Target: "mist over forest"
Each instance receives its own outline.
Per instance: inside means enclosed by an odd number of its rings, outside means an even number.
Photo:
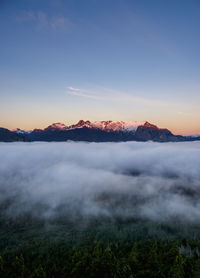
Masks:
[[[165,277],[194,278],[199,277],[200,269],[200,237],[199,233],[200,225],[200,142],[170,143],[137,142],[119,143],[93,143],[77,142],[45,143],[37,142],[31,143],[0,143],[0,276],[4,278],[22,277],[33,278],[55,277],[90,278],[128,278]]]
[[[200,142],[174,143],[154,143],[150,142],[144,143],[133,142],[129,143],[86,143],[82,142],[48,143],[20,143],[0,144],[0,155],[1,159],[0,170],[0,198],[1,210],[4,216],[13,219],[29,214],[35,218],[47,221],[61,217],[73,222],[80,218],[87,224],[91,219],[104,218],[112,222],[119,218],[123,221],[133,219],[148,220],[163,223],[177,220],[183,223],[197,223],[200,219]]]

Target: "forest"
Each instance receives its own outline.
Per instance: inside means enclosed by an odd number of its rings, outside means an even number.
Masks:
[[[199,227],[186,227],[180,223],[168,225],[158,224],[147,221],[142,222],[137,220],[131,220],[125,223],[119,219],[112,223],[105,219],[95,220],[87,227],[81,222],[67,224],[61,221],[49,223],[35,220],[28,215],[26,218],[9,221],[4,221],[1,217],[0,248],[0,277],[32,278],[79,277],[100,277],[134,278],[159,277],[179,278],[186,277],[200,277],[200,244],[198,232]]]

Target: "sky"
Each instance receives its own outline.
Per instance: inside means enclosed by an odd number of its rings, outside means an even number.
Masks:
[[[11,129],[17,127],[22,129],[43,128],[54,122],[61,122],[67,124],[76,123],[79,119],[94,121],[105,120],[148,121],[162,127],[166,127],[176,134],[200,134],[200,0],[62,0],[0,0],[0,126]]]

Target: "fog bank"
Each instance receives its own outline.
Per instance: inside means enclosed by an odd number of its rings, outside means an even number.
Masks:
[[[116,217],[120,217],[125,220],[131,218],[149,219],[156,221],[163,221],[180,220],[194,222],[200,221],[200,142],[170,143],[154,143],[150,142],[142,143],[135,142],[121,143],[98,143],[67,142],[63,143],[0,143],[0,205],[4,215],[15,218],[30,212],[33,216],[47,220],[62,216],[73,220],[80,216],[87,220],[93,217],[106,217],[112,220]]]

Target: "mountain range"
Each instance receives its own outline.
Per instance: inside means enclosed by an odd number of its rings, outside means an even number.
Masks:
[[[159,142],[172,142],[189,141],[200,140],[200,135],[194,136],[187,136],[175,135],[169,130],[164,128],[160,128],[155,125],[148,122],[139,122],[133,121],[129,122],[121,121],[103,121],[93,122],[80,120],[77,124],[67,126],[62,123],[55,123],[43,129],[37,129],[26,131],[18,128],[13,130],[9,130],[4,128],[0,128],[0,141],[4,142],[23,141],[65,141],[69,140],[76,141],[99,142],[114,142],[137,141],[150,141],[148,140]]]

